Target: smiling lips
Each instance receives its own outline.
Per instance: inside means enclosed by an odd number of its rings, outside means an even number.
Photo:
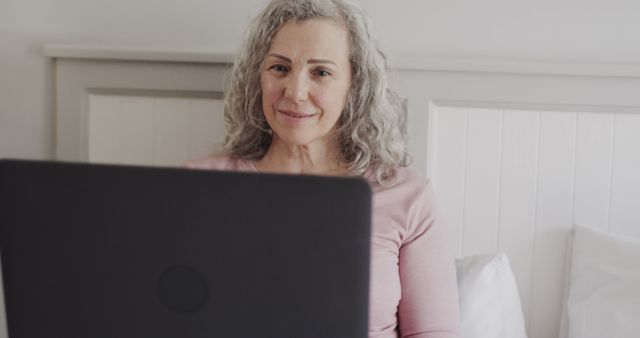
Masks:
[[[290,111],[278,110],[279,112],[288,117],[295,119],[303,119],[311,117],[315,115],[316,114],[309,114],[296,112]]]

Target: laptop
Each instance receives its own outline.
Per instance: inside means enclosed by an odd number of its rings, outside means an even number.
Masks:
[[[194,337],[281,338],[286,337],[367,338],[371,204],[371,189],[364,179],[191,170],[176,168],[160,168],[31,161],[0,160],[0,251],[9,338],[83,338],[120,337],[189,338]]]

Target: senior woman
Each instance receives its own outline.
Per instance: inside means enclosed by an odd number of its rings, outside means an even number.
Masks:
[[[370,314],[369,337],[451,338],[459,335],[459,313],[454,261],[448,250],[446,232],[431,186],[427,181],[408,169],[405,136],[403,125],[406,112],[397,96],[388,89],[384,57],[376,48],[365,17],[356,6],[339,0],[276,0],[270,2],[254,21],[247,40],[238,55],[233,68],[230,87],[225,98],[225,112],[228,134],[221,154],[187,162],[190,168],[323,175],[359,175],[369,180],[374,193],[373,198]]]

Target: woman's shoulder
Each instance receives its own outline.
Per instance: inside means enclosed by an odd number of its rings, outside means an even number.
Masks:
[[[375,184],[373,188],[374,192],[380,191],[393,192],[397,192],[401,194],[413,195],[414,194],[422,194],[426,190],[431,190],[431,181],[413,169],[406,167],[396,167],[394,170],[394,176],[391,182],[387,185]]]
[[[388,185],[378,185],[373,187],[374,195],[374,203],[377,209],[378,217],[390,217],[396,221],[387,220],[384,225],[378,225],[386,230],[393,229],[399,231],[401,243],[407,243],[424,233],[430,227],[435,216],[439,215],[437,204],[437,200],[430,180],[420,173],[412,169],[403,167],[399,167],[395,169],[395,175],[393,183]]]
[[[395,173],[397,177],[398,182],[408,184],[406,183],[425,185],[429,184],[430,180],[420,173],[413,169],[408,167],[399,167],[395,169]]]
[[[394,205],[399,208],[409,210],[418,210],[425,207],[430,208],[437,203],[434,189],[430,179],[418,172],[410,168],[402,167],[395,168],[395,175],[393,183],[385,186],[377,185],[373,187],[374,195],[379,201],[385,204]]]
[[[234,171],[255,171],[255,167],[251,161],[239,158],[226,154],[216,154],[194,159],[185,162],[184,166],[191,169],[211,170]]]

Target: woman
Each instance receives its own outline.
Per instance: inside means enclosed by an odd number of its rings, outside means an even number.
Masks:
[[[324,175],[362,175],[370,181],[374,192],[373,203],[371,289],[369,337],[449,338],[458,336],[459,315],[454,261],[447,248],[446,230],[443,224],[429,182],[405,168],[407,160],[404,124],[405,111],[395,94],[388,89],[384,57],[375,47],[365,18],[357,7],[339,0],[275,0],[270,3],[254,21],[248,39],[237,57],[225,101],[225,115],[228,131],[223,154],[192,161],[187,164],[191,168]]]

